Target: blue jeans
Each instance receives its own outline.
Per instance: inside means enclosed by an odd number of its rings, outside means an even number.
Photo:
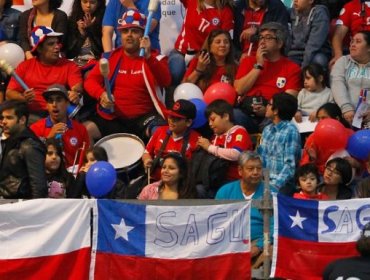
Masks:
[[[168,62],[170,73],[171,73],[172,83],[173,86],[176,86],[180,84],[182,80],[186,70],[185,56],[176,50],[172,50],[169,54],[168,57]]]
[[[310,64],[315,63],[320,65],[325,69],[327,69],[328,68],[329,56],[322,52],[318,52],[313,55],[309,63]],[[302,65],[303,60],[303,56],[295,55],[291,55],[290,57],[289,55],[289,59],[295,62],[300,65],[301,65],[302,68],[307,65]]]

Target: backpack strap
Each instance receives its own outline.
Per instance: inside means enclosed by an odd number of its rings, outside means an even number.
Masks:
[[[186,151],[190,136],[190,131],[188,131],[190,130],[186,131],[183,138],[183,142],[181,150],[181,152],[180,152],[183,158],[185,159],[186,157],[185,158]]]
[[[155,169],[159,164],[160,160],[164,150],[165,149],[170,137],[170,135],[171,134],[167,133],[157,155],[155,157],[153,161],[152,165],[150,169],[151,171],[155,170]]]
[[[113,74],[109,82],[110,82],[111,90],[113,96],[113,90],[115,86],[115,83],[117,76],[120,64],[121,64],[122,56],[121,56],[118,61],[118,62],[115,67]]]

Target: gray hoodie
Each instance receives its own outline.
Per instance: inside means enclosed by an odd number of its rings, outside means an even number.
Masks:
[[[317,52],[321,52],[329,56],[331,52],[328,37],[330,25],[330,19],[329,12],[326,6],[322,5],[316,5],[306,12],[298,13],[294,8],[290,9],[290,21],[291,25],[290,44],[290,48],[288,52],[288,56],[301,56],[302,63],[301,66],[303,67],[309,64],[313,57]]]
[[[330,75],[331,79],[331,88],[334,99],[341,109],[342,113],[344,113],[355,110],[359,100],[359,96],[362,89],[370,89],[370,63],[364,66],[359,65],[356,61],[352,59],[350,55],[346,55],[338,59],[334,65]],[[367,103],[370,104],[370,95],[367,98]]]

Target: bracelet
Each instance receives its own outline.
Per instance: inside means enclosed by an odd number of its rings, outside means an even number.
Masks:
[[[195,71],[200,74],[203,74],[205,72],[200,70],[196,68],[195,68]]]

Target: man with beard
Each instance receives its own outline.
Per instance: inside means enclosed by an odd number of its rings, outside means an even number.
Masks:
[[[44,167],[46,150],[43,144],[31,130],[27,128],[27,124],[29,113],[25,102],[11,100],[3,103],[1,113],[3,132],[9,137],[1,143],[3,150],[0,166],[0,196],[11,199],[20,199],[41,198],[47,196],[47,187]]]

